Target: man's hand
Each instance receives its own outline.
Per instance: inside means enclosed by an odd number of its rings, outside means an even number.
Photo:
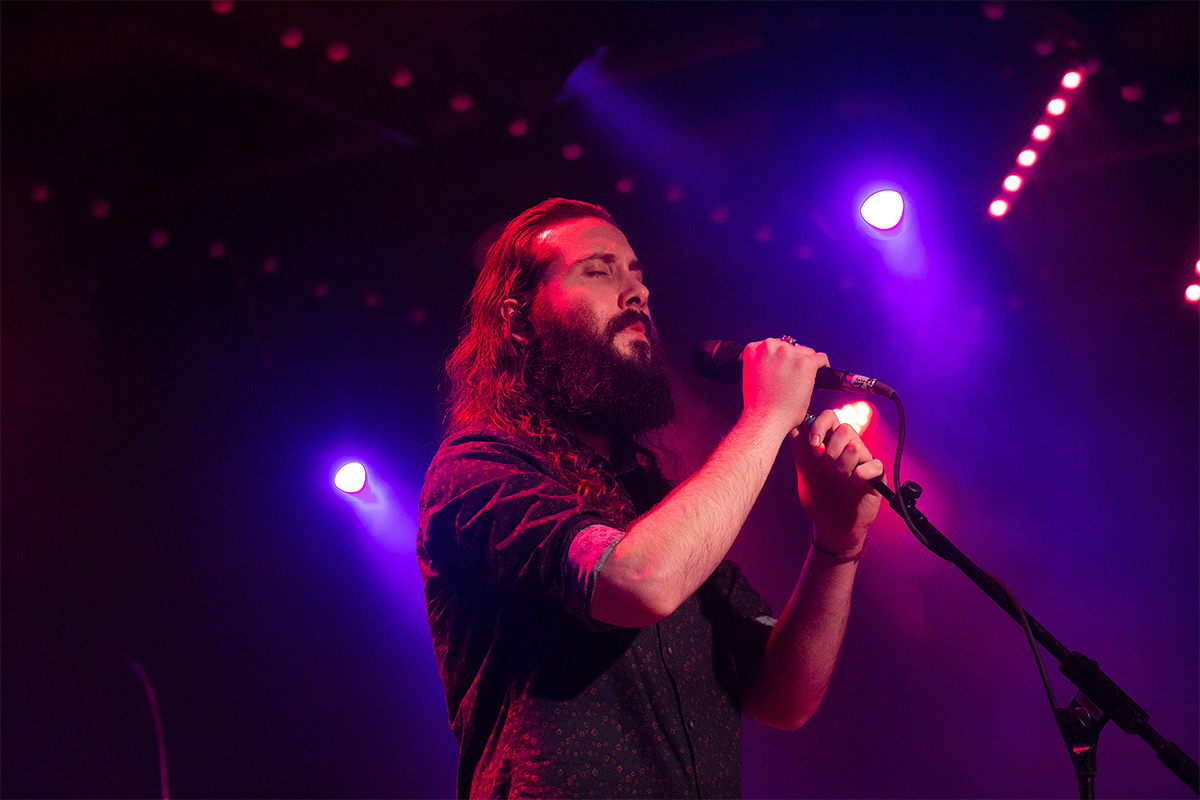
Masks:
[[[788,431],[800,425],[806,415],[813,389],[817,368],[830,366],[825,354],[803,346],[791,344],[780,339],[768,339],[747,344],[741,356],[743,380],[743,418],[766,420],[779,427],[779,442]]]
[[[815,419],[809,431],[794,429],[789,433],[798,467],[800,500],[814,521],[814,543],[820,547],[811,551],[792,596],[771,632],[763,662],[749,686],[743,707],[748,715],[767,724],[789,730],[803,725],[816,711],[829,686],[845,634],[856,570],[854,564],[864,545],[867,529],[877,514],[881,499],[866,481],[883,474],[883,464],[873,457],[851,425],[839,425],[835,413],[826,410]],[[834,558],[821,553],[820,549],[836,554]]]
[[[883,462],[874,458],[851,425],[839,424],[833,410],[826,410],[817,417],[807,433],[802,427],[792,430],[790,434],[798,472],[799,495],[802,504],[814,523],[814,541],[827,550],[849,558],[862,551],[868,527],[877,515],[881,499],[866,481],[884,474]]]

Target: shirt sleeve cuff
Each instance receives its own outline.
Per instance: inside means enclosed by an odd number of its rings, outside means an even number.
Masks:
[[[617,544],[626,534],[622,531],[600,523],[582,528],[574,537],[569,548],[566,581],[567,606],[570,612],[591,625],[598,625],[591,617],[590,609],[597,576]]]

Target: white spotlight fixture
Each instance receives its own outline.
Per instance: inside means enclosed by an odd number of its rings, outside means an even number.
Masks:
[[[334,478],[334,484],[340,490],[349,494],[353,494],[362,490],[366,484],[366,470],[362,463],[355,461],[351,461],[339,468]]]
[[[904,211],[904,201],[900,193],[894,190],[880,190],[870,195],[862,204],[859,210],[860,214],[865,221],[874,228],[885,231],[896,227],[901,221]]]

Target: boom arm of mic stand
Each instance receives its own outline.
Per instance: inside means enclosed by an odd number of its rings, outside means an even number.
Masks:
[[[1066,714],[1055,711],[1083,782],[1083,775],[1080,771],[1079,749],[1083,748],[1090,757],[1094,777],[1095,736],[1109,717],[1125,732],[1138,735],[1153,748],[1162,762],[1196,793],[1200,795],[1200,771],[1196,762],[1176,744],[1168,741],[1148,724],[1149,717],[1115,682],[1099,669],[1097,662],[1064,646],[1028,613],[1023,612],[1035,639],[1060,662],[1060,671],[1081,691]],[[893,491],[879,478],[869,481],[899,515],[904,516],[900,504],[904,503],[909,517],[921,534],[917,536],[932,552],[956,566],[1018,623],[1023,609],[1013,608],[1009,595],[994,576],[977,566],[940,532],[914,505],[922,489],[910,480],[903,483],[899,493]],[[1069,735],[1067,724],[1077,726]],[[1089,736],[1093,742],[1088,747],[1084,742]],[[1091,725],[1095,730],[1079,731]]]

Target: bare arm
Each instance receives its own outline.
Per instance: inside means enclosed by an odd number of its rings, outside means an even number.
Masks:
[[[851,559],[864,548],[867,529],[879,510],[880,498],[865,482],[884,473],[882,463],[874,459],[851,427],[839,426],[829,410],[816,419],[809,438],[793,431],[793,446],[797,462],[801,500],[814,522],[814,542],[839,556],[831,556],[811,547],[795,590],[771,634],[763,662],[748,691],[744,709],[749,716],[778,728],[795,729],[804,724],[816,711],[830,683],[844,637],[849,614],[852,589],[858,562]]]
[[[732,545],[765,481],[784,438],[805,418],[817,367],[829,365],[824,354],[774,339],[748,344],[743,354],[743,389],[745,404],[740,419],[705,464],[652,510],[638,519],[618,544],[598,576],[591,603],[591,616],[600,621],[631,628],[651,624],[669,615],[708,578]]]

